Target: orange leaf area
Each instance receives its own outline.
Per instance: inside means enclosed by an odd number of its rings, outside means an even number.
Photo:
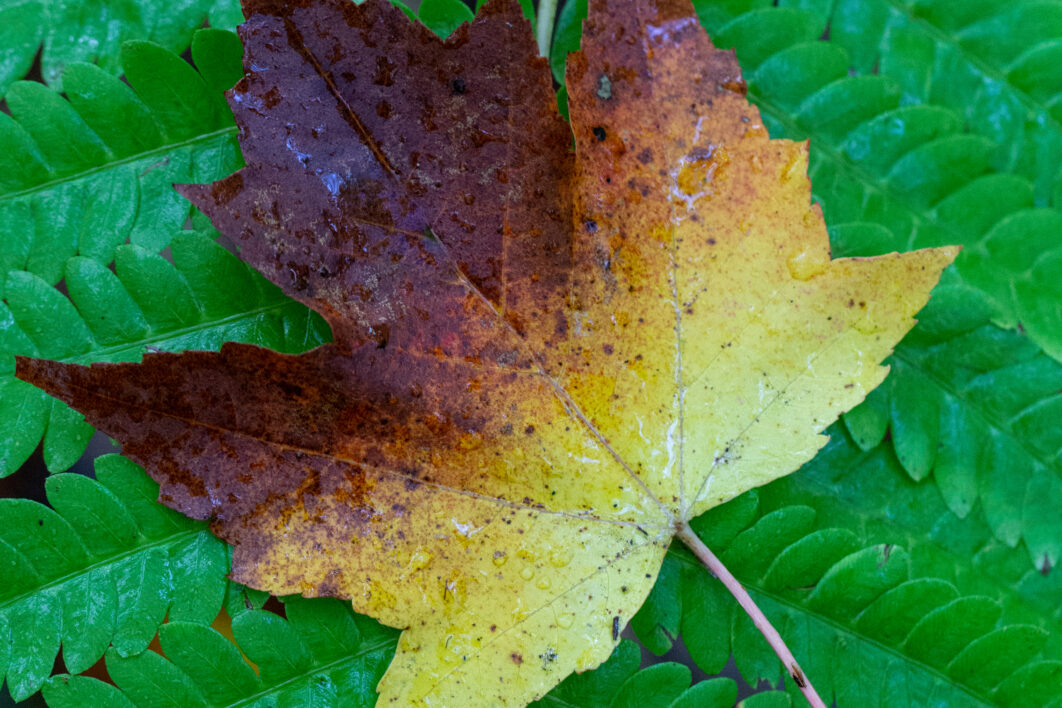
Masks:
[[[230,94],[247,167],[214,185],[180,188],[240,249],[241,257],[330,322],[335,342],[297,357],[230,343],[220,353],[146,354],[142,363],[80,366],[20,358],[17,373],[80,409],[162,485],[160,501],[199,519],[234,546],[233,578],[269,592],[350,598],[356,610],[406,630],[380,688],[382,705],[524,705],[570,674],[602,663],[649,592],[674,532],[692,517],[748,489],[794,471],[824,444],[823,429],[867,394],[887,373],[880,363],[907,330],[955,248],[831,261],[822,213],[810,203],[806,144],[769,139],[756,109],[748,104],[734,54],[714,48],[685,1],[592,2],[581,51],[568,60],[571,128],[557,114],[550,74],[515,1],[496,0],[444,42],[382,0],[356,6],[346,0],[245,0],[246,76]]]

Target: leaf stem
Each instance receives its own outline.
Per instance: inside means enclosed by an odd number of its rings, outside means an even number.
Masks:
[[[779,634],[742,586],[712,551],[706,546],[689,526],[680,522],[676,534],[703,564],[714,577],[718,578],[752,620],[756,627],[761,632],[805,697],[813,708],[827,708]]]
[[[540,55],[549,60],[550,54],[552,35],[557,12],[557,0],[539,0],[537,8],[536,25],[536,37]]]

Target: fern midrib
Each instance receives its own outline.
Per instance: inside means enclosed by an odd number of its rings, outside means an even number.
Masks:
[[[31,596],[44,593],[57,587],[77,577],[88,574],[95,569],[118,563],[138,553],[170,545],[187,537],[200,533],[210,533],[204,528],[186,530],[100,559],[93,563],[51,580],[35,588],[0,601],[0,610],[5,609]]]
[[[253,704],[257,700],[282,691],[285,687],[323,672],[330,671],[346,663],[352,663],[358,659],[380,649],[384,649],[391,645],[397,645],[397,637],[378,641],[369,647],[361,648],[354,654],[340,658],[326,664],[313,667],[312,669],[273,685],[234,703],[229,704],[224,708],[236,708]]]
[[[973,401],[936,373],[922,366],[904,353],[902,348],[897,348],[892,356],[907,365],[921,372],[943,391],[958,400],[968,409],[978,416],[987,427],[992,428],[1008,438],[1033,459],[1039,462],[1046,468],[1055,472],[1057,476],[1062,477],[1062,470],[1058,470],[1054,461],[1045,457],[1038,451],[1030,447],[1025,440],[1014,433],[1008,423],[999,420],[993,415]]]
[[[972,699],[989,708],[995,706],[988,698],[950,677],[941,671],[904,654],[894,647],[888,646],[873,638],[860,633],[855,629],[842,624],[807,607],[792,600],[763,589],[734,573],[741,584],[752,594],[761,596],[788,607],[793,611],[814,618],[818,621],[831,627],[837,632],[852,636],[898,658],[906,664],[914,665],[935,676],[939,681],[955,687],[965,693]],[[694,568],[703,573],[705,582],[712,582],[716,580],[704,573],[704,567],[697,561],[669,548],[667,553],[689,567]],[[815,676],[810,676],[811,681],[815,680]]]
[[[1062,136],[1062,125],[1052,115],[1047,107],[1010,82],[1001,70],[986,62],[965,48],[956,38],[924,19],[912,16],[908,9],[895,0],[881,0],[910,21],[913,26],[917,27],[940,44],[948,45],[984,76],[1000,82],[1008,86],[1025,106],[1038,114],[1042,114],[1056,131]],[[994,19],[997,14],[988,19]]]
[[[149,159],[158,156],[163,156],[184,147],[193,146],[199,143],[205,143],[215,138],[236,134],[239,129],[235,126],[227,126],[208,133],[201,134],[175,143],[168,143],[148,151],[138,153],[85,170],[37,184],[17,191],[0,195],[0,203],[51,189],[60,185],[88,178],[94,175],[126,165]]]
[[[220,328],[228,324],[276,311],[297,303],[291,300],[278,300],[271,303],[213,320],[205,320],[195,325],[159,333],[155,335],[134,341],[91,350],[77,355],[56,359],[58,362],[79,364],[103,361],[104,357],[113,356],[126,352],[141,349],[154,343],[185,336],[215,328]]]

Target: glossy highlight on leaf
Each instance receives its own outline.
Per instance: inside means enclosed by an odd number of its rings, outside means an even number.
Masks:
[[[110,435],[161,484],[160,500],[194,518],[211,519],[214,532],[233,545],[233,579],[274,593],[349,598],[355,609],[405,631],[379,688],[381,705],[520,705],[542,695],[568,675],[602,663],[649,592],[671,539],[690,519],[730,498],[799,468],[827,441],[821,431],[884,379],[883,360],[909,327],[955,248],[831,261],[821,212],[809,203],[806,144],[770,139],[746,93],[733,53],[715,50],[685,1],[592,3],[580,52],[568,58],[570,129],[557,114],[548,63],[540,58],[519,4],[497,0],[443,41],[385,2],[248,0],[242,30],[247,74],[230,95],[247,167],[215,184],[181,189],[239,247],[242,259],[328,320],[335,341],[298,356],[232,343],[217,353],[146,354],[141,364],[74,365],[19,358],[17,375],[66,401]]]

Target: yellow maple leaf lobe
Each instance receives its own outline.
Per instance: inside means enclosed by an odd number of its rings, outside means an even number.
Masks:
[[[582,52],[571,56],[568,66],[571,118],[577,144],[577,225],[572,301],[575,305],[569,355],[556,375],[602,436],[677,521],[685,521],[742,492],[797,469],[826,442],[820,432],[882,381],[887,369],[878,365],[912,324],[942,270],[958,251],[946,248],[868,259],[830,260],[828,238],[819,206],[810,204],[806,143],[769,139],[756,108],[749,105],[734,53],[715,49],[685,2],[596,3],[586,24]]]
[[[296,357],[238,344],[216,353],[148,354],[142,363],[82,366],[19,359],[18,374],[80,409],[161,484],[160,500],[196,518],[211,518],[213,531],[233,545],[233,578],[274,593],[349,598],[355,609],[405,631],[379,688],[381,705],[516,706],[543,695],[567,675],[600,665],[650,590],[670,541],[690,518],[753,487],[794,471],[823,445],[823,430],[885,377],[881,362],[905,333],[956,249],[831,261],[822,213],[810,203],[806,144],[771,139],[747,100],[734,54],[714,49],[686,1],[592,2],[582,51],[569,58],[568,83],[576,154],[554,104],[550,75],[516,2],[497,0],[443,43],[382,0],[355,5],[344,0],[245,1],[248,73],[232,95],[247,167],[215,185],[182,189],[268,278],[327,318],[336,341]]]

